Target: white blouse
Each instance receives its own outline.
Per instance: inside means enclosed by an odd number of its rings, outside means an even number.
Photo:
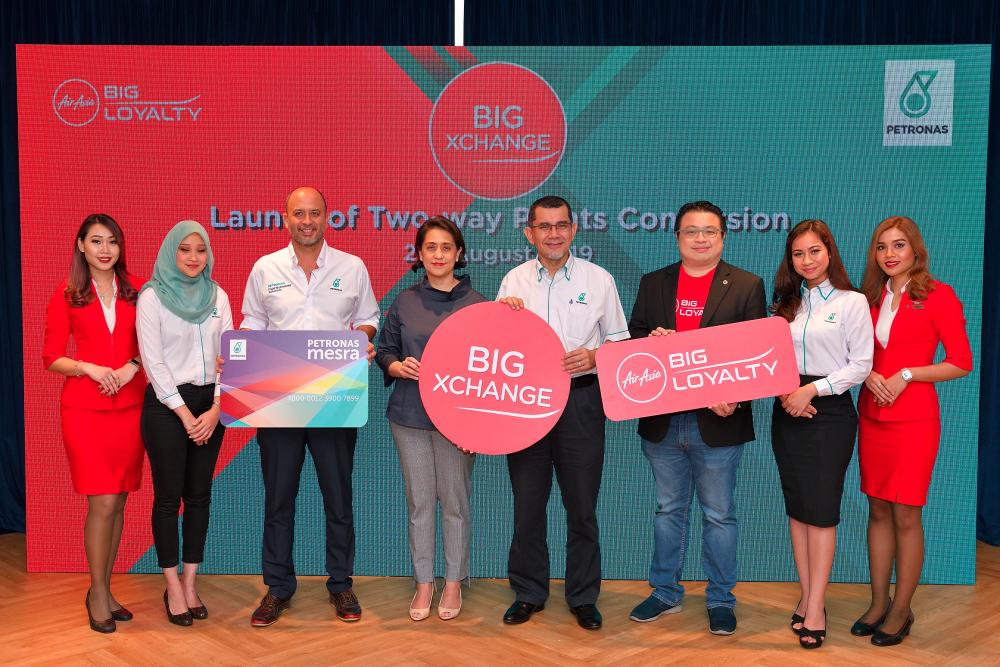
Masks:
[[[865,296],[858,292],[835,289],[827,279],[815,288],[807,289],[804,282],[801,289],[802,300],[793,320],[790,324],[799,373],[822,378],[813,383],[819,396],[839,395],[865,380],[872,369],[874,341],[870,310]]]
[[[215,383],[215,395],[220,396],[220,385],[215,371],[216,359],[220,349],[222,332],[234,329],[230,303],[226,293],[220,286],[217,290],[216,307],[204,322],[197,324],[186,321],[166,309],[153,289],[147,289],[140,294],[137,304],[136,324],[139,347],[144,369],[159,400],[168,408],[175,409],[185,404],[176,387],[183,384],[206,385]]]
[[[886,288],[886,294],[880,306],[878,319],[875,328],[875,334],[879,342],[884,349],[888,346],[891,327],[898,310],[898,305],[896,310],[893,310],[891,306],[893,294],[891,278],[887,281]],[[904,285],[901,292],[904,292],[909,283],[909,279]]]
[[[113,333],[116,323],[116,312],[117,290],[118,289],[116,277],[113,276],[112,293],[112,297],[110,305],[106,305],[100,298],[97,283],[92,278],[93,287],[95,295],[98,295],[98,300],[101,305],[103,313],[109,332]]]

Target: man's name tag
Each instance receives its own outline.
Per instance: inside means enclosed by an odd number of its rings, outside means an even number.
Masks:
[[[367,335],[359,331],[257,331],[242,330],[225,332],[222,339],[223,370],[221,380],[221,422],[228,427],[361,427],[368,421],[368,386]]]
[[[788,393],[799,387],[799,376],[788,322],[779,316],[661,336],[601,345],[596,356],[601,391],[606,415],[616,421],[701,408],[720,403],[732,403]]]

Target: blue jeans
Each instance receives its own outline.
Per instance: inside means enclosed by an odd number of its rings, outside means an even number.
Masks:
[[[734,503],[735,482],[743,446],[710,447],[702,441],[695,413],[681,413],[672,417],[667,434],[661,442],[642,441],[642,449],[651,466],[655,480],[656,510],[654,521],[654,551],[649,581],[654,590],[652,594],[665,604],[674,605],[681,603],[685,591],[680,582],[689,537],[692,490],[696,490],[703,513],[703,566],[708,579],[706,590],[706,607],[734,607],[736,600],[732,590],[736,583],[738,529]]]

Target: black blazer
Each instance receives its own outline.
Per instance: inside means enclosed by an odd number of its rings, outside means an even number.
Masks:
[[[762,318],[766,317],[766,300],[763,282],[760,277],[720,261],[712,281],[700,324],[702,328]],[[646,337],[654,328],[676,329],[676,303],[680,266],[679,262],[642,276],[628,326],[632,338]],[[706,408],[696,410],[700,434],[705,443],[714,447],[741,444],[755,439],[751,406],[749,402],[742,402],[730,417],[721,418]],[[641,437],[656,443],[664,438],[669,427],[671,414],[639,418],[638,432]]]

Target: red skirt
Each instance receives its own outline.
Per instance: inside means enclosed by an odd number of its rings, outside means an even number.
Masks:
[[[142,404],[115,410],[89,410],[61,405],[63,439],[68,458],[74,490],[78,493],[86,495],[118,494],[137,490],[141,483],[144,450],[139,428]]]
[[[862,492],[869,496],[890,502],[915,506],[924,506],[939,445],[940,435],[940,423],[938,419],[914,421],[881,421],[861,416],[859,426],[859,460]]]

